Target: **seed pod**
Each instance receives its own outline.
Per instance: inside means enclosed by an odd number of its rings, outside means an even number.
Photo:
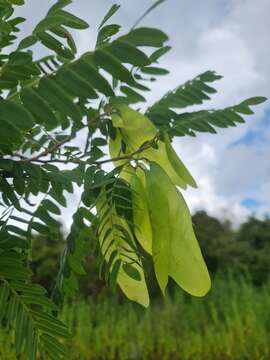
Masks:
[[[146,190],[153,234],[153,255],[156,274],[161,288],[164,293],[166,283],[166,277],[171,276],[179,286],[189,293],[195,296],[203,296],[209,291],[211,284],[209,275],[198,243],[193,230],[192,225],[191,217],[186,204],[182,196],[163,169],[157,163],[150,163],[150,171],[146,171]]]
[[[136,174],[133,175],[131,179],[132,198],[133,204],[133,219],[135,227],[134,231],[137,239],[146,252],[152,255],[152,230],[150,221],[149,212],[146,194],[144,185],[143,181],[145,182],[144,178],[144,174],[143,169],[139,168],[136,170]]]

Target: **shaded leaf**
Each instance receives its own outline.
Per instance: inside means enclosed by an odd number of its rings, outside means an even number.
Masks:
[[[146,27],[140,27],[142,28],[137,28],[132,30],[127,34],[121,37],[121,41],[122,39],[136,46],[143,46],[158,47],[162,47],[164,43],[168,40],[168,36],[165,33],[158,29]]]
[[[101,22],[100,26],[99,24],[99,30],[115,13],[119,10],[120,6],[121,5],[113,4],[112,6],[106,14]]]

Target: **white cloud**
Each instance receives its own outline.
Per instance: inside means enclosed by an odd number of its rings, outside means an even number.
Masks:
[[[246,219],[249,213],[246,209],[239,204],[239,199],[231,194],[225,195],[218,191],[216,182],[216,178],[214,175],[219,164],[219,158],[215,148],[207,143],[200,143],[194,148],[191,141],[189,145],[181,146],[179,143],[175,144],[175,148],[182,159],[185,159],[185,163],[197,181],[198,189],[189,189],[183,193],[190,208],[193,213],[198,210],[204,209],[211,215],[232,221],[233,225],[237,226]]]
[[[225,208],[228,215],[236,224],[242,221],[253,212],[240,205],[242,199],[252,194],[256,198],[264,200],[265,205],[258,210],[258,216],[270,211],[269,194],[269,181],[270,177],[269,164],[269,145],[265,145],[258,153],[255,147],[251,148],[245,146],[228,149],[227,145],[242,136],[250,128],[254,128],[258,124],[266,106],[256,109],[256,115],[251,118],[247,117],[247,124],[238,128],[222,130],[219,135],[214,136],[208,135],[199,135],[198,139],[179,139],[184,160],[189,164],[200,186],[198,190],[187,191],[187,200],[192,209],[204,208],[211,213],[224,217]],[[201,70],[211,68],[224,75],[224,79],[216,87],[221,91],[221,95],[214,98],[213,105],[220,107],[230,105],[240,101],[245,98],[257,95],[270,95],[270,88],[264,71],[269,65],[269,58],[262,58],[258,55],[265,53],[264,48],[270,28],[269,21],[266,28],[265,15],[259,16],[264,12],[269,14],[270,2],[261,2],[260,11],[253,11],[254,7],[260,7],[252,1],[241,2],[241,7],[238,2],[232,2],[231,11],[219,26],[209,27],[202,32],[197,42],[198,46],[196,53],[202,56],[192,59],[183,65],[178,63],[179,68],[190,74],[196,69]],[[205,152],[206,143],[211,151]],[[252,27],[252,40],[248,37]],[[257,27],[256,24],[262,20],[262,24]],[[256,38],[260,39],[256,45]]]

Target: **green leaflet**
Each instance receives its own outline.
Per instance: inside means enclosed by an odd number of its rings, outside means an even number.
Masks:
[[[50,16],[54,14],[65,7],[72,3],[72,0],[58,0],[49,10],[47,14],[47,16]]]
[[[129,103],[134,103],[141,102],[145,102],[146,100],[142,95],[131,88],[126,86],[121,86],[120,89],[127,97],[128,104]]]
[[[74,58],[74,55],[71,50],[70,50],[62,45],[62,43],[48,33],[46,32],[42,32],[37,35],[43,45],[48,48],[56,52],[57,55],[64,58],[71,60]]]
[[[114,4],[112,6],[106,14],[101,22],[100,26],[99,24],[99,29],[116,13],[120,7],[120,5]]]
[[[66,11],[62,10],[58,10],[55,14],[59,15],[63,17],[63,22],[62,24],[71,28],[78,29],[87,29],[89,26],[89,24],[83,20],[72,14]]]
[[[38,39],[35,35],[31,35],[26,37],[21,40],[18,46],[18,50],[21,50],[29,47],[35,44],[38,40]]]
[[[189,293],[195,296],[203,296],[210,290],[210,278],[197,241],[193,231],[191,217],[186,204],[182,196],[164,171],[159,165],[152,162],[150,165],[150,171],[146,171],[146,189],[150,213],[150,217],[153,231],[153,255],[156,274],[161,288],[164,293],[165,289],[168,275],[173,278],[179,286]],[[163,258],[167,256],[167,261]]]
[[[61,212],[57,205],[50,200],[48,199],[46,199],[42,201],[42,205],[46,208],[46,210],[54,214],[59,215],[61,214]]]
[[[44,19],[40,21],[34,30],[33,34],[37,34],[44,31],[53,29],[54,28],[58,26],[62,25],[75,29],[86,29],[90,26],[85,21],[72,14],[61,9],[61,7],[56,10],[48,13],[48,14]]]
[[[44,19],[38,23],[38,24],[34,30],[33,33],[36,34],[43,31],[50,30],[54,28],[63,24],[63,16],[59,15],[56,12],[56,14],[52,16],[48,16]]]
[[[94,57],[96,61],[96,65],[100,66],[109,73],[115,78],[120,80],[128,84],[132,85],[134,84],[134,80],[130,71],[125,67],[121,64],[122,63],[104,47],[99,47],[94,53]]]
[[[151,62],[151,63],[156,62],[157,62],[158,59],[172,49],[171,48],[170,46],[165,46],[155,51],[151,54],[149,58]]]
[[[110,85],[106,79],[101,75],[96,67],[93,62],[93,58],[91,53],[88,53],[80,58],[79,60],[69,66],[73,69],[88,82],[92,87],[105,95],[109,97],[114,95],[114,93]]]
[[[60,69],[55,77],[55,79],[70,95],[75,96],[79,96],[85,98],[95,99],[98,97],[97,94],[88,82],[81,76],[74,71],[69,67],[65,67],[67,68],[62,68]]]
[[[32,128],[34,126],[35,122],[33,117],[29,111],[27,110],[22,106],[13,101],[9,100],[1,100],[0,105],[0,119],[2,119],[21,130],[28,130]]]
[[[7,301],[9,296],[9,288],[7,284],[5,283],[4,285],[0,287],[0,319],[1,321],[4,315],[6,304]]]
[[[10,89],[14,88],[17,84],[16,80],[4,80],[0,79],[0,89]]]
[[[129,43],[122,40],[116,40],[107,46],[107,50],[110,52],[117,58],[122,62],[127,63],[129,63],[135,66],[146,66],[150,64],[149,58],[145,54],[145,53],[130,44]]]
[[[13,146],[18,144],[21,142],[22,138],[20,131],[12,124],[5,120],[1,119],[0,118],[1,123],[0,142],[0,148],[4,150],[5,151],[12,149]]]
[[[118,33],[121,27],[120,25],[115,24],[111,24],[105,26],[99,30],[97,39],[96,43],[96,47],[97,47],[105,43],[110,41],[111,37]]]
[[[168,40],[168,38],[166,34],[158,29],[146,27],[141,27],[132,30],[127,34],[121,37],[120,39],[128,42],[136,46],[145,46],[158,47],[162,47],[164,42]]]
[[[24,0],[10,0],[10,3],[21,6],[22,5],[24,4]]]
[[[43,77],[40,82],[38,90],[39,94],[47,100],[51,107],[69,117],[74,119],[76,121],[80,121],[82,117],[79,107],[74,103],[72,97],[62,89],[62,87],[58,85],[54,79],[50,77]]]
[[[128,298],[140,304],[145,307],[149,307],[149,296],[146,284],[143,270],[140,263],[140,267],[137,263],[133,263],[133,267],[136,269],[140,276],[140,281],[134,279],[127,275],[125,271],[121,267],[119,272],[117,281],[122,290]],[[132,255],[129,252],[128,255],[129,257],[134,259],[134,261],[138,261],[138,258],[134,252]],[[127,231],[129,231],[127,225],[124,220],[120,219],[120,224],[125,227]],[[127,247],[126,242],[124,247]]]
[[[268,99],[265,97],[252,97],[254,98],[250,98],[242,102],[241,104],[247,106],[251,106],[260,104],[266,101]]]
[[[149,67],[144,67],[141,69],[142,73],[150,75],[166,75],[170,72],[166,69],[158,67],[148,66]]]
[[[33,89],[25,87],[26,88],[23,88],[20,95],[24,106],[32,113],[35,118],[37,123],[44,123],[46,127],[50,128],[50,129],[54,128],[58,126],[58,122],[56,117],[52,109],[48,103]]]

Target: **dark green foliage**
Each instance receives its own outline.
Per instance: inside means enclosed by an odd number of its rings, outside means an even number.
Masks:
[[[79,208],[73,216],[73,221],[70,232],[68,236],[61,256],[60,265],[55,287],[53,290],[52,296],[56,303],[62,303],[64,294],[70,297],[75,291],[79,290],[78,276],[86,274],[83,263],[88,253],[90,248],[94,246],[95,238],[95,233],[92,228],[85,224],[85,219],[92,223],[96,218],[84,208]]]
[[[33,273],[33,281],[40,284],[45,287],[50,295],[51,295],[55,281],[55,273],[58,267],[59,259],[65,245],[64,238],[59,228],[49,228],[36,222],[32,224],[32,227],[36,229],[41,231],[41,233],[33,238],[32,243],[32,257],[31,266]]]
[[[251,273],[255,283],[257,284],[261,284],[269,279],[270,269],[270,219],[268,218],[264,220],[259,220],[255,218],[250,218],[248,222],[244,223],[240,228],[236,238],[238,246],[238,252],[239,262],[244,264],[245,266]]]
[[[200,242],[208,267],[213,274],[219,271],[227,272],[229,270],[236,272],[248,273],[253,281],[257,285],[261,285],[265,283],[269,280],[270,268],[270,251],[269,247],[270,241],[269,233],[270,227],[270,222],[269,217],[263,220],[259,220],[252,217],[242,224],[239,229],[233,230],[229,222],[222,222],[215,218],[208,215],[202,211],[197,213],[193,216],[194,230]]]

